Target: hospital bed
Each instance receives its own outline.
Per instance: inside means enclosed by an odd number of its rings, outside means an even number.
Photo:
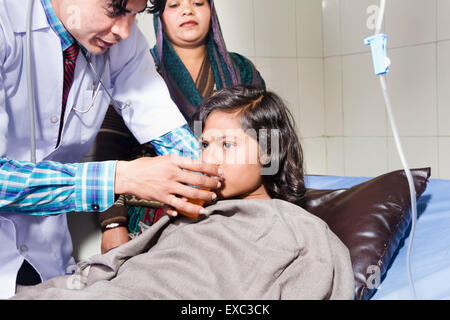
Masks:
[[[450,184],[450,180],[430,179],[424,192],[418,200],[418,219],[412,254],[412,273],[418,299],[450,299],[450,231]],[[409,229],[395,251],[385,274],[381,279],[381,283],[370,299],[374,300],[409,299],[413,298],[408,278],[406,259],[407,248],[410,238]],[[100,252],[101,233],[96,216],[92,214],[73,214],[68,214],[69,228],[73,238],[74,250],[74,257],[78,262]],[[323,176],[306,176],[306,188],[321,190],[331,190],[349,188],[371,180],[373,178],[363,177]]]
[[[424,192],[417,202],[418,210],[418,219],[416,233],[414,239],[412,253],[412,274],[418,299],[450,299],[450,180],[430,179]],[[407,274],[406,258],[407,248],[411,235],[407,233],[394,256],[385,276],[382,280],[381,284],[371,299],[376,300],[384,300],[411,299],[412,295]],[[307,181],[307,187],[317,189],[333,189],[348,188],[369,180],[371,178],[355,177],[325,176],[308,176]]]

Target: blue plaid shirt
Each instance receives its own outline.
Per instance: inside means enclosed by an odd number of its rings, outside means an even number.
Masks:
[[[114,177],[116,161],[97,163],[65,164],[49,161],[44,161],[34,164],[30,162],[11,160],[4,158],[0,158],[0,211],[25,213],[35,215],[54,214],[75,211],[83,212],[103,211],[113,204],[114,198]]]
[[[52,30],[57,34],[61,41],[62,51],[64,51],[72,45],[75,40],[71,34],[67,31],[59,19],[56,15],[51,4],[50,0],[41,0],[41,3],[45,12],[47,19]]]
[[[103,211],[114,205],[114,182],[116,161],[112,161],[91,163],[65,164],[49,161],[44,161],[34,164],[27,161],[19,161],[0,158],[0,211],[24,213],[34,215],[59,214],[73,211],[82,212],[94,212]],[[187,125],[185,125],[151,142],[158,155],[176,154],[195,159],[199,159],[201,150],[200,145]],[[49,23],[52,29],[60,38],[63,51],[72,45],[75,40],[65,28],[55,14],[49,0],[40,0],[44,9]]]
[[[74,211],[81,212],[101,212],[114,205],[114,182],[116,161],[70,164],[65,164],[49,161],[43,161],[36,164],[26,161],[19,161],[0,158],[0,211],[15,212],[35,215],[58,214]],[[201,150],[199,143],[190,130],[187,124],[151,142],[158,155],[175,154],[199,160]]]

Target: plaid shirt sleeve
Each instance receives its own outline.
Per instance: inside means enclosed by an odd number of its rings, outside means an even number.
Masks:
[[[201,150],[200,143],[195,137],[191,130],[189,128],[187,124],[181,127],[176,129],[157,139],[151,141],[151,143],[155,149],[158,156],[165,155],[174,154],[194,159],[200,159],[201,154]]]
[[[114,204],[114,182],[116,161],[98,162],[71,164],[65,164],[49,161],[43,161],[36,164],[29,162],[12,160],[0,157],[0,211],[21,213],[33,215],[42,215],[66,213],[71,211],[84,212],[102,212]]]

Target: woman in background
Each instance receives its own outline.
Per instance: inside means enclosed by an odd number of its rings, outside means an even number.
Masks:
[[[158,71],[165,80],[172,98],[186,119],[188,123],[192,125],[192,118],[202,101],[210,97],[215,91],[238,84],[251,85],[265,89],[264,80],[251,62],[241,55],[227,51],[213,0],[150,0],[152,5],[149,11],[154,14],[154,24],[156,36],[156,44],[151,50]],[[98,136],[91,150],[85,158],[91,161],[98,161],[110,159],[123,159],[156,155],[151,145],[139,145],[125,126],[121,117],[110,107]],[[125,207],[123,198],[118,201],[116,205],[100,215],[100,222],[104,231],[108,225],[118,227],[103,234],[102,245],[102,251],[106,251],[113,247],[126,241],[128,231],[133,233],[140,231],[139,223],[151,225],[162,215],[162,209],[147,206],[139,207],[133,206]],[[124,226],[128,221],[128,230]]]
[[[154,24],[156,35],[156,44],[151,51],[159,71],[168,86],[173,99],[176,103],[188,122],[192,122],[192,117],[202,101],[211,96],[213,92],[233,85],[244,84],[265,88],[265,84],[259,73],[250,61],[238,54],[228,52],[225,45],[213,0],[151,0],[153,6],[150,10],[154,15]]]

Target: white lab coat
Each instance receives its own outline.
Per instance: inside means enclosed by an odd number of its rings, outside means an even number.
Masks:
[[[32,36],[34,91],[36,102],[36,133],[37,161],[52,160],[67,163],[78,162],[89,149],[100,127],[109,104],[109,98],[102,88],[91,111],[85,114],[77,113],[72,107],[85,110],[91,102],[93,95],[93,82],[98,82],[80,51],[78,57],[73,84],[68,98],[60,147],[55,149],[58,136],[63,86],[63,57],[59,38],[50,28],[40,1],[36,0],[33,11]],[[110,49],[110,61],[106,66],[103,80],[121,106],[127,102],[131,106],[121,112],[129,129],[141,143],[150,141],[185,124],[185,120],[172,100],[164,81],[157,72],[146,41],[137,27],[133,25],[128,39]],[[64,274],[69,265],[73,264],[71,240],[65,215],[40,217],[0,212],[0,298],[8,298],[14,294],[16,275],[24,259],[30,262],[44,280]],[[6,152],[8,159],[30,160],[30,136],[26,73],[26,1],[0,0],[0,117],[7,115],[9,119],[7,134],[8,146]],[[105,57],[101,55],[92,58],[99,75],[103,72]],[[6,133],[0,128],[0,139]]]
[[[4,156],[6,154],[7,144],[7,137],[8,117],[6,111],[1,108],[0,109],[0,157]],[[1,100],[1,91],[0,93],[0,102]]]

